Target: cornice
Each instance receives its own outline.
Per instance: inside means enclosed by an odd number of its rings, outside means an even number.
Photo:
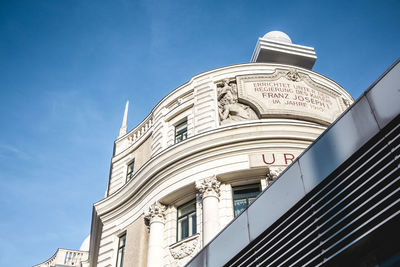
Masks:
[[[209,152],[214,150],[216,154],[227,153],[232,153],[232,147],[237,147],[237,150],[241,151],[246,149],[246,144],[256,141],[263,142],[274,140],[282,142],[287,142],[306,141],[310,143],[326,128],[314,123],[292,120],[269,120],[267,121],[257,121],[250,123],[245,123],[225,126],[198,135],[188,139],[176,145],[169,147],[152,158],[143,166],[142,166],[131,180],[117,191],[108,197],[94,204],[97,213],[102,216],[110,212],[116,215],[138,202],[142,201],[144,197],[148,196],[157,186],[154,179],[157,178],[157,182],[161,184],[160,177],[165,177],[172,166],[181,163],[189,167],[194,165],[200,159],[199,155],[205,158],[210,158],[213,154]],[[282,133],[282,126],[292,128]],[[229,148],[230,151],[224,151],[224,148]],[[187,162],[192,158],[192,162]]]

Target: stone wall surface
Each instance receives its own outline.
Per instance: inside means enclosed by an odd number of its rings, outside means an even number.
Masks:
[[[134,174],[150,159],[151,151],[151,146],[152,138],[150,134],[141,144],[130,151],[128,151],[126,156],[119,158],[115,161],[112,162],[110,177],[110,182],[109,187],[108,194],[112,194],[124,185],[127,179],[126,174],[127,176],[127,167],[130,162],[134,160]]]
[[[124,266],[133,266],[142,267],[146,266],[147,252],[148,234],[148,230],[144,223],[143,224],[144,218],[140,216],[137,220],[127,227],[126,234],[127,239],[126,242],[126,252],[124,260]]]

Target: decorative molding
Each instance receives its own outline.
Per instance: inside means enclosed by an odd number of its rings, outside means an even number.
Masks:
[[[145,219],[146,220],[148,220],[150,224],[154,222],[160,222],[164,223],[165,219],[165,216],[166,206],[157,201],[149,207],[148,211],[144,213]]]
[[[290,69],[288,73],[287,71],[286,77],[285,75],[286,79],[296,82],[298,82],[302,80],[302,79],[298,72],[294,69]]]
[[[268,166],[266,176],[267,186],[269,186],[282,172],[285,168],[269,167]]]
[[[351,103],[350,100],[346,99],[342,97],[343,105],[344,103],[346,110],[349,106],[350,108]]]
[[[198,246],[199,242],[199,235],[197,234],[193,236],[179,242],[171,246],[170,247],[169,249],[172,256],[175,260],[180,260],[193,254]]]
[[[261,140],[272,127],[285,127],[286,131],[273,136],[277,138],[285,137],[289,140],[297,139],[300,135],[303,138],[301,142],[312,142],[326,128],[316,124],[304,121],[281,121],[277,122],[261,121],[258,124],[232,125],[212,130],[206,135],[198,135],[191,138],[191,141],[178,146],[172,146],[152,158],[143,166],[137,171],[136,175],[142,178],[133,180],[125,185],[117,194],[112,194],[107,198],[94,204],[100,217],[109,212],[118,216],[128,211],[132,205],[140,205],[141,201],[146,201],[145,196],[136,193],[138,188],[151,192],[153,190],[151,181],[160,170],[174,170],[179,167],[174,165],[177,160],[182,160],[191,161],[188,167],[193,168],[197,154],[207,149],[213,149],[218,148],[221,153],[228,153],[233,149],[239,148],[243,147],[243,138],[242,133],[244,128],[251,127],[252,137]],[[157,184],[155,187],[168,191],[167,187],[164,187],[167,175],[162,172],[157,179]],[[222,146],[228,142],[226,135],[230,136],[229,142],[235,143],[234,148]],[[184,150],[192,152],[186,156],[185,159],[178,159]],[[139,209],[135,216],[136,219],[143,214],[143,209]]]
[[[220,193],[220,183],[217,179],[216,175],[214,175],[201,180],[196,181],[196,183],[195,185],[197,190],[198,190],[202,197],[203,198],[210,196],[214,196],[219,197]]]

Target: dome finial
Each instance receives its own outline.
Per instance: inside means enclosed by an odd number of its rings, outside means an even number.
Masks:
[[[251,59],[251,62],[275,63],[303,67],[311,70],[317,58],[313,47],[309,47],[301,45],[293,44],[291,39],[286,33],[279,31],[271,31],[262,36],[258,40]]]
[[[267,39],[272,41],[276,41],[285,43],[289,43],[291,44],[292,42],[289,36],[285,33],[281,31],[271,31],[267,33],[262,37],[265,39]]]

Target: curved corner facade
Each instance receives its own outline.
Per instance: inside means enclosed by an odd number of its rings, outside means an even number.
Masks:
[[[197,75],[162,99],[147,117],[137,127],[118,138],[115,142],[106,197],[94,205],[91,234],[89,260],[90,266],[183,266],[223,228],[236,216],[289,165],[353,102],[352,97],[337,83],[311,70],[290,65],[266,63],[247,63],[220,68]]]

